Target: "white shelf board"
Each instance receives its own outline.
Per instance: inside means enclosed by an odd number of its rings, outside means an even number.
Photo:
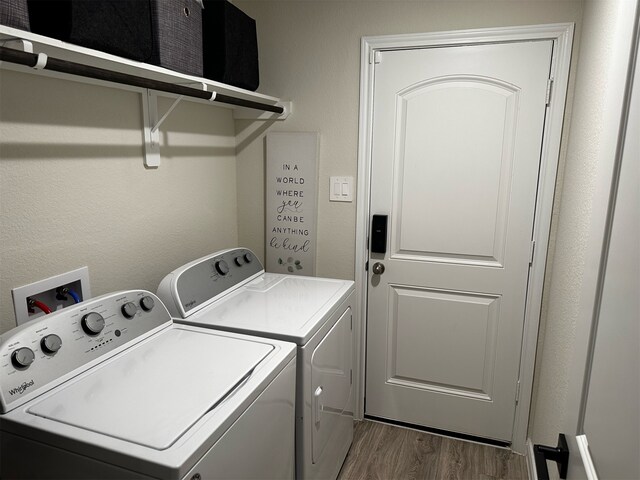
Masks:
[[[33,53],[44,53],[51,57],[109,70],[148,78],[179,85],[191,86],[247,100],[285,107],[285,112],[276,118],[282,120],[289,114],[291,107],[290,102],[282,102],[279,98],[243,89],[211,80],[178,72],[161,67],[131,60],[103,52],[76,45],[40,35],[6,26],[0,24],[0,46],[5,40],[20,39],[30,42],[33,46]],[[4,69],[47,75],[58,78],[71,79],[85,83],[107,85],[122,89],[137,91],[143,90],[142,88],[91,79],[79,76],[35,69],[6,62],[0,62],[0,67]],[[221,108],[231,108],[241,110],[242,118],[247,118],[247,109],[216,103],[215,106]],[[274,118],[273,115],[265,115],[257,109],[251,118],[258,119]],[[185,97],[184,100],[208,104],[206,100]],[[157,92],[159,96],[176,97],[176,95],[164,92]]]

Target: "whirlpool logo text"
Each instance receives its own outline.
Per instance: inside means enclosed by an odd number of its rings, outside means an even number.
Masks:
[[[27,382],[23,382],[23,384],[17,387],[10,390],[9,391],[10,395],[21,394],[25,392],[28,388],[33,386],[34,384],[34,380],[32,379],[31,381]]]

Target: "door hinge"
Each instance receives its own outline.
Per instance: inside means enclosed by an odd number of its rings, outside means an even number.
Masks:
[[[369,263],[369,261],[366,261],[365,264],[365,271],[368,271]]]
[[[370,52],[369,63],[370,64],[377,64],[381,63],[381,51],[377,50],[373,50]]]
[[[545,105],[549,106],[550,102],[552,93],[553,82],[554,82],[553,78],[549,78],[547,82],[546,92],[545,101]]]
[[[535,240],[533,240],[531,241],[530,250],[529,265],[532,265],[534,257],[535,251]]]
[[[515,404],[518,405],[519,401],[520,393],[520,380],[518,380],[516,388]]]
[[[350,373],[350,383],[352,386],[353,380],[353,371],[351,368]]]
[[[351,314],[350,319],[350,328],[352,332],[353,330],[353,317]]]

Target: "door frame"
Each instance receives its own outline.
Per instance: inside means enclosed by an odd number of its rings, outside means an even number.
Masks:
[[[391,35],[363,37],[361,42],[360,103],[359,121],[355,277],[356,298],[355,302],[356,318],[355,340],[356,394],[355,417],[362,420],[364,412],[366,348],[368,276],[365,267],[368,256],[368,245],[370,210],[369,205],[371,178],[371,155],[373,112],[374,68],[378,53],[383,51],[540,40],[550,40],[554,42],[551,67],[552,89],[543,135],[542,152],[533,236],[536,251],[530,271],[526,304],[519,376],[519,401],[516,407],[511,449],[519,453],[525,453],[538,331],[546,264],[546,260],[557,169],[560,150],[574,29],[574,23],[557,24],[481,29],[415,34]]]

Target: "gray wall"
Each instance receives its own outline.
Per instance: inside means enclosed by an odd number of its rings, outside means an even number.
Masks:
[[[119,289],[142,288],[154,291],[164,274],[191,259],[237,244],[237,221],[235,169],[235,130],[230,110],[182,102],[162,126],[162,164],[158,170],[145,169],[143,162],[142,116],[140,95],[132,92],[0,70],[0,333],[15,326],[11,293],[12,288],[88,265],[93,296]],[[160,103],[159,111],[164,112],[170,104],[165,100]]]
[[[561,22],[577,22],[573,63],[579,59],[580,68],[572,73],[555,205],[539,347],[531,433],[534,441],[553,444],[562,422],[567,379],[565,366],[573,350],[573,331],[584,259],[585,236],[589,225],[594,170],[592,150],[599,126],[597,93],[606,90],[606,80],[598,67],[613,44],[606,0],[587,2],[585,21],[589,34],[581,41],[583,2],[566,0],[478,1],[235,1],[258,22],[262,92],[294,101],[294,112],[287,121],[272,123],[233,121],[229,110],[182,103],[163,126],[162,166],[156,171],[143,168],[140,96],[130,92],[9,72],[0,72],[0,333],[14,326],[10,288],[88,264],[94,296],[114,289],[139,287],[154,290],[164,273],[185,262],[214,250],[240,244],[264,253],[264,133],[268,130],[321,132],[319,179],[318,246],[318,275],[353,278],[356,204],[328,203],[329,175],[356,175],[358,127],[359,51],[361,36]],[[573,82],[578,78],[582,84],[572,113]]]
[[[315,1],[260,1],[235,1],[235,3],[257,20],[260,50],[261,86],[265,92],[295,101],[293,113],[287,121],[273,125],[271,130],[320,132],[319,191],[317,275],[354,279],[356,205],[328,202],[329,177],[333,175],[356,175],[359,102],[360,42],[361,36],[437,31],[489,27],[568,22],[576,22],[573,73],[580,42],[580,28],[583,3],[570,1]],[[540,337],[540,345],[549,344],[549,356],[540,348],[538,364],[544,365],[544,371],[537,371],[540,380],[535,383],[534,400],[541,412],[531,424],[534,441],[554,444],[563,419],[562,407],[566,390],[566,372],[563,363],[572,350],[571,322],[565,320],[564,312],[573,309],[577,295],[575,274],[569,271],[581,262],[582,225],[588,218],[573,220],[568,218],[562,222],[563,234],[559,257],[554,259],[555,236],[561,209],[572,218],[581,207],[582,189],[588,180],[573,159],[568,176],[563,177],[568,139],[574,76],[572,72],[570,84],[551,236],[551,244],[544,299],[543,334],[547,323],[551,338]],[[238,142],[238,178],[247,179],[238,182],[239,238],[241,243],[260,252],[264,252],[263,189],[264,152],[261,132],[265,127],[245,122],[237,122],[238,130],[251,139]],[[555,296],[554,304],[548,306],[549,288],[555,261],[561,266],[553,282],[554,287],[569,294],[567,298]],[[563,191],[566,187],[572,193],[564,206]],[[571,235],[574,221],[581,227]]]
[[[554,256],[548,267],[544,308],[541,326],[535,382],[535,392],[531,428],[532,438],[539,442],[555,445],[558,432],[565,431],[568,418],[577,415],[570,394],[571,374],[582,368],[571,369],[575,351],[586,347],[576,343],[576,324],[589,320],[579,317],[584,304],[592,304],[590,299],[582,298],[585,274],[598,268],[599,256],[590,258],[588,250],[589,237],[594,219],[594,198],[596,191],[599,162],[610,162],[615,153],[619,110],[613,110],[614,119],[608,118],[620,92],[623,73],[617,70],[621,51],[627,51],[630,40],[619,33],[629,31],[632,21],[626,12],[631,0],[594,0],[585,2],[580,43],[580,51],[576,53],[575,90],[565,168],[558,181],[562,186],[562,198],[556,200],[556,215],[554,221],[556,228]]]

